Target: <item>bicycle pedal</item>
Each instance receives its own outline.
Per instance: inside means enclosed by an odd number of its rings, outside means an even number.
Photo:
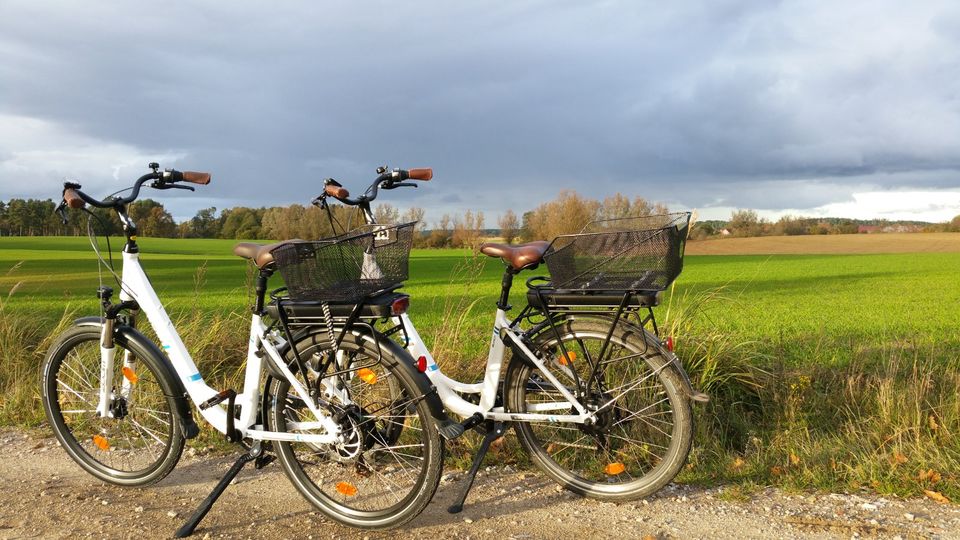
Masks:
[[[201,410],[205,410],[217,405],[225,401],[236,397],[236,391],[232,389],[227,389],[220,392],[211,398],[205,401],[197,407]]]
[[[255,469],[259,470],[268,465],[276,459],[276,456],[272,455],[263,454],[255,459]]]

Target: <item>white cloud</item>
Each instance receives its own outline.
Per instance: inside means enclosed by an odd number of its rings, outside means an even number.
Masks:
[[[146,165],[152,161],[159,161],[165,166],[174,166],[177,160],[185,156],[185,152],[162,152],[148,151],[125,144],[101,140],[76,132],[50,121],[29,117],[0,114],[0,192],[8,196],[57,199],[62,189],[62,180],[67,179],[79,181],[92,196],[105,195],[128,185],[147,170]]]

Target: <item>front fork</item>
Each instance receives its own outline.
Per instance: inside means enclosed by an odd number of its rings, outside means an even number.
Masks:
[[[136,302],[128,298],[124,291],[121,292],[121,302],[117,304],[111,304],[112,289],[108,287],[102,287],[96,292],[104,308],[105,316],[101,332],[100,347],[101,354],[100,373],[100,381],[96,413],[103,418],[110,418],[115,417],[115,406],[118,398],[122,398],[126,409],[132,404],[132,391],[137,381],[137,369],[136,360],[131,351],[124,348],[122,362],[123,362],[121,382],[118,394],[114,381],[114,370],[116,358],[115,330],[117,318],[120,311],[129,310],[129,314],[126,323],[131,326],[135,326],[136,315],[139,311]]]
[[[100,345],[101,357],[99,398],[98,400],[97,411],[98,416],[105,418],[113,416],[111,410],[113,403],[113,379],[114,363],[116,351],[114,340],[114,333],[115,319],[105,319],[102,329]]]

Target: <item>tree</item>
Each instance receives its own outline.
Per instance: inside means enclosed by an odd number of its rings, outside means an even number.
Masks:
[[[413,229],[413,239],[415,247],[421,247],[427,243],[423,233],[426,225],[425,216],[425,212],[422,208],[416,207],[412,207],[402,214],[400,221],[406,223],[415,222]]]
[[[220,223],[216,216],[216,207],[212,207],[200,210],[189,222],[189,228],[191,236],[199,238],[215,238],[218,236]]]
[[[510,208],[499,218],[498,223],[500,230],[500,234],[506,243],[512,243],[516,236],[517,238],[519,225],[517,216]]]
[[[474,213],[468,210],[462,220],[459,215],[454,216],[453,225],[453,231],[450,242],[453,247],[464,247],[475,248],[478,243],[481,231],[483,227],[484,217],[482,212]]]
[[[396,208],[389,204],[380,204],[375,207],[374,212],[374,218],[377,223],[388,224],[397,224],[399,220],[399,210]]]
[[[260,209],[259,216],[257,211],[253,209],[244,207],[237,207],[221,212],[222,224],[220,228],[220,237],[234,239],[256,239],[261,238],[261,221],[264,210]]]
[[[448,247],[450,244],[451,233],[450,228],[452,220],[449,214],[444,214],[438,222],[436,223],[427,240],[428,247],[437,248]]]
[[[595,220],[600,212],[601,204],[597,201],[583,198],[574,191],[563,190],[555,200],[542,204],[530,213],[529,217],[525,214],[525,228],[530,240],[549,240],[559,235],[579,232],[591,221]]]
[[[744,209],[740,210],[734,210],[728,223],[728,227],[733,235],[742,237],[759,236],[762,234],[765,222],[759,218],[757,212],[753,210]]]
[[[156,237],[174,237],[177,230],[176,225],[171,215],[161,206],[156,206],[150,209],[145,219],[138,224],[138,228],[143,236]]]

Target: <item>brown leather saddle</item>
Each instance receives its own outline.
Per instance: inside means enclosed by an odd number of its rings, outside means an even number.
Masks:
[[[274,262],[272,251],[280,246],[293,243],[303,242],[303,240],[297,239],[293,239],[269,244],[246,243],[246,242],[236,244],[233,250],[234,254],[245,259],[252,260],[258,267],[262,269]]]
[[[514,270],[518,271],[527,268],[535,266],[541,263],[550,243],[546,241],[533,241],[524,244],[514,245],[491,243],[485,243],[481,245],[480,252],[491,257],[499,257]]]

